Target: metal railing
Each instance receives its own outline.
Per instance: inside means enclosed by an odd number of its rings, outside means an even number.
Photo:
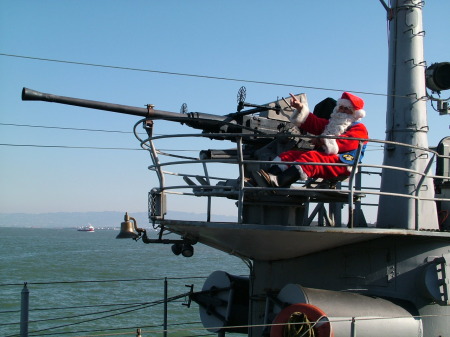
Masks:
[[[150,153],[152,164],[148,168],[156,173],[160,185],[152,190],[162,195],[170,195],[201,196],[207,198],[206,216],[209,223],[211,216],[211,201],[212,197],[234,198],[237,202],[237,222],[242,223],[243,219],[242,215],[244,202],[246,195],[257,192],[288,192],[292,196],[298,194],[308,194],[308,189],[288,188],[277,188],[250,186],[246,184],[244,174],[246,166],[253,165],[267,166],[274,162],[266,160],[255,160],[245,159],[243,141],[245,137],[257,138],[298,137],[305,139],[321,138],[317,136],[286,134],[261,135],[253,134],[183,134],[152,136],[150,133],[148,138],[142,140],[136,131],[136,127],[141,123],[145,123],[144,119],[135,125],[135,136],[140,141],[141,147]],[[450,199],[423,196],[421,192],[421,186],[427,178],[449,181],[449,177],[429,174],[438,157],[450,160],[450,156],[443,156],[431,149],[395,142],[372,139],[367,140],[363,139],[344,137],[359,142],[358,150],[348,178],[348,184],[342,184],[341,189],[318,188],[310,189],[309,191],[316,193],[325,193],[329,195],[346,195],[346,202],[348,206],[349,228],[354,226],[354,210],[361,210],[363,206],[376,206],[377,202],[362,203],[361,198],[366,197],[372,197],[376,198],[382,195],[415,200],[416,206],[416,230],[417,228],[417,213],[419,201],[430,201],[449,202]],[[365,142],[369,144],[393,145],[431,153],[429,160],[424,171],[418,171],[409,168],[359,163],[362,147]],[[206,138],[210,141],[219,137],[234,138],[236,156],[232,158],[218,158],[206,159],[199,157],[182,156],[158,149],[155,143],[169,139],[179,138],[185,144],[189,144],[188,139]],[[414,194],[383,192],[369,184],[364,187],[363,180],[369,176],[376,175],[381,176],[382,169],[402,171],[419,177],[419,183],[415,190]],[[211,175],[208,167],[215,165],[233,165],[237,173],[235,177]],[[203,168],[197,173],[189,173],[183,170],[186,165],[199,165]],[[183,178],[183,183],[176,185],[168,184],[165,179],[169,176]],[[319,165],[350,166],[343,163],[307,163],[307,165]],[[303,165],[302,163],[294,162],[283,162],[287,164]],[[325,138],[343,139],[343,137],[327,136]],[[192,179],[199,181],[199,186]],[[164,220],[163,216],[156,220]],[[234,180],[234,184],[228,184]],[[161,159],[165,157],[165,162]]]
[[[192,276],[188,277],[171,277],[144,279],[96,280],[40,282],[25,282],[20,292],[20,303],[15,303],[12,310],[1,310],[2,320],[0,327],[3,336],[15,337],[42,336],[56,335],[85,336],[102,332],[102,336],[136,335],[136,327],[126,326],[130,322],[140,324],[138,330],[145,331],[147,336],[153,335],[149,330],[166,337],[170,329],[182,329],[187,333],[204,330],[198,321],[177,322],[178,324],[168,324],[169,311],[168,306],[169,302],[174,306],[182,305],[189,308],[191,303],[189,297],[193,290],[193,283],[189,286],[190,290],[169,296],[168,292],[169,284],[178,291],[186,289],[187,285],[182,286],[186,281],[193,282],[203,281],[208,276]],[[61,303],[54,307],[43,308],[38,306],[40,302],[36,300],[40,288],[59,287],[98,283],[104,284],[105,291],[113,284],[126,282],[137,283],[144,282],[155,289],[161,286],[153,282],[163,282],[163,298],[156,300],[150,301],[133,297],[128,302],[112,303],[89,303],[85,297],[92,294],[73,290],[73,298],[82,301],[86,301],[86,304],[73,306]],[[0,287],[15,287],[19,291],[20,284],[0,284]],[[113,318],[119,318],[111,326],[104,322]],[[35,293],[34,302],[30,303],[30,293]],[[20,313],[20,321],[8,322],[14,319]],[[163,312],[160,318],[161,310],[155,308],[163,305]],[[94,329],[94,322],[98,322],[99,329]],[[54,299],[49,302],[58,302],[56,294]],[[92,293],[99,292],[96,288]],[[160,320],[161,324],[155,323]],[[191,316],[196,317],[193,312]],[[149,317],[149,312],[153,314]],[[154,324],[149,324],[152,320]]]

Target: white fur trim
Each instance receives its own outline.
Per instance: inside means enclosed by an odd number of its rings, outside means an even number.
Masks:
[[[354,107],[351,101],[350,100],[341,98],[337,100],[337,106],[339,106],[339,105],[353,109],[354,109]]]
[[[365,117],[366,113],[365,111],[361,109],[362,110],[357,110],[353,113],[353,117],[354,116],[356,120],[358,120]]]
[[[300,112],[296,109],[295,109],[293,113],[290,117],[290,121],[295,125],[298,127],[305,122],[310,112],[309,107],[306,105],[305,104]]]
[[[330,154],[338,154],[339,149],[336,139],[324,138],[323,141],[324,144],[323,147],[325,151],[325,153]]]

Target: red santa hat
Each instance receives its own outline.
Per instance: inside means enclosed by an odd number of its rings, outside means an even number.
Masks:
[[[354,95],[348,92],[344,92],[341,97],[337,102],[337,106],[342,105],[353,109],[353,115],[357,120],[362,118],[365,117],[365,111],[363,110],[364,106],[364,102],[361,98]]]

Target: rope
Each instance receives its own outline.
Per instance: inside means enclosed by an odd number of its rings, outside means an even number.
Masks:
[[[286,325],[283,330],[283,337],[315,337],[315,332],[311,323],[306,315],[300,312],[294,312],[289,318]]]

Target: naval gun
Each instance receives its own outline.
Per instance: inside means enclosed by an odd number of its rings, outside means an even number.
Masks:
[[[22,93],[22,101],[43,101],[108,111],[141,117],[150,120],[162,120],[181,123],[193,128],[198,129],[211,138],[236,142],[238,138],[234,135],[243,134],[242,143],[247,146],[245,152],[260,160],[270,160],[282,151],[293,148],[299,143],[301,147],[305,147],[305,143],[298,137],[300,132],[289,120],[293,110],[284,98],[264,105],[253,104],[245,102],[246,92],[245,87],[241,87],[238,93],[238,102],[237,111],[223,116],[198,112],[188,112],[184,103],[180,113],[154,109],[154,105],[148,103],[145,108],[103,102],[56,95],[48,93],[44,93],[24,87]],[[214,156],[214,150],[203,151],[202,156]],[[306,100],[305,94],[301,94],[296,97]]]

